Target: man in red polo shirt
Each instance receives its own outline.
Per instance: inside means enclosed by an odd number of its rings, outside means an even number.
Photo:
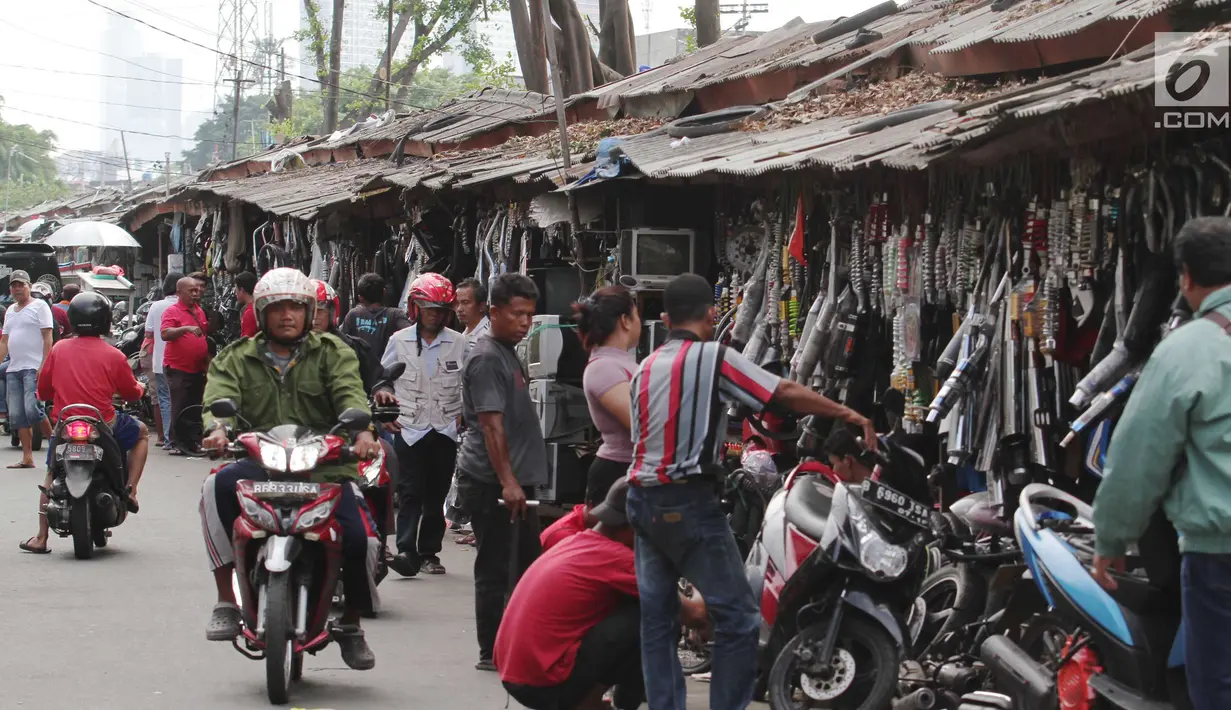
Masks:
[[[255,274],[246,271],[236,275],[234,281],[236,298],[241,310],[241,337],[254,337],[259,331],[255,313],[253,292],[258,279]]]
[[[161,324],[161,335],[165,342],[164,367],[171,398],[172,438],[179,450],[171,453],[197,452],[201,438],[201,412],[199,408],[202,402],[210,356],[207,338],[208,320],[199,303],[205,284],[204,275],[192,274],[180,280],[176,288],[177,302],[166,309]],[[184,410],[196,407],[187,413]]]
[[[624,513],[629,481],[622,479],[611,487],[605,500],[589,512],[597,524],[556,544],[529,567],[516,587],[506,609],[496,639],[494,660],[506,689],[519,703],[534,710],[607,710],[602,698],[609,687],[617,687],[615,705],[621,709],[639,707],[644,699],[640,653],[640,617],[633,550],[634,534]],[[704,604],[681,596],[681,619],[688,625],[705,626],[707,617]]]

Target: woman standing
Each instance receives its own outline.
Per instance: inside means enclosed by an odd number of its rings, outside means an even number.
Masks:
[[[633,448],[630,432],[630,382],[638,366],[634,354],[640,338],[641,322],[632,292],[621,286],[611,286],[599,290],[574,305],[574,318],[584,345],[591,353],[583,378],[583,387],[592,419],[603,440],[587,477],[586,504],[591,507],[602,502],[612,484],[626,474],[633,459]]]

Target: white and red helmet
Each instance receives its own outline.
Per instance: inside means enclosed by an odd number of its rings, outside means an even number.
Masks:
[[[336,291],[326,282],[322,280],[313,280],[316,295],[317,309],[324,308],[329,309],[330,315],[330,321],[332,325],[337,326],[341,305],[340,298]]]
[[[428,272],[420,275],[413,280],[408,291],[408,305],[412,315],[416,315],[419,309],[426,308],[440,308],[452,310],[456,299],[454,286],[448,279],[437,273]]]
[[[310,278],[297,269],[283,267],[270,270],[257,283],[253,292],[255,313],[260,329],[268,336],[264,311],[269,306],[277,302],[289,301],[304,305],[307,309],[304,335],[310,332],[317,305],[317,289]]]

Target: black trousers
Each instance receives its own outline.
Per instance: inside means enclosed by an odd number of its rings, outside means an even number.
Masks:
[[[400,434],[395,435],[394,446],[399,466],[397,485],[399,503],[396,544],[399,552],[418,559],[438,556],[441,551],[445,529],[444,506],[452,481],[458,444],[447,436],[434,430],[429,432],[412,446],[407,444]]]
[[[202,405],[206,379],[206,373],[191,373],[166,367],[165,371],[170,395],[172,423],[171,432],[173,442],[183,450],[195,450],[200,447],[202,438]]]
[[[645,699],[640,650],[640,609],[635,599],[622,604],[585,634],[577,653],[572,671],[567,679],[557,686],[539,687],[505,683],[506,690],[521,704],[533,710],[573,710],[598,686],[609,687],[616,686],[615,706],[621,710],[626,710],[639,707]]]
[[[476,542],[476,553],[474,569],[476,630],[481,659],[490,660],[493,656],[495,641],[509,593],[526,569],[541,553],[539,521],[535,509],[528,509],[526,517],[513,522],[507,508],[500,504],[501,489],[499,485],[477,481],[463,473],[458,478],[458,494],[470,514]],[[533,489],[526,488],[527,499],[533,499]]]

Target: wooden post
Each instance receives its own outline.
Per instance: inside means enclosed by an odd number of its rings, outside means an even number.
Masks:
[[[126,147],[125,131],[120,131],[121,135],[121,140],[126,171],[127,187],[129,193],[133,191],[131,177],[131,172],[128,155]]]
[[[563,99],[563,89],[557,49],[555,41],[547,41],[547,50],[551,66],[552,78],[552,88],[555,99],[558,124],[560,134],[562,157],[565,169],[571,168],[571,160],[567,130],[567,121]],[[549,34],[552,26],[551,13],[548,0],[541,0],[544,28]]]

